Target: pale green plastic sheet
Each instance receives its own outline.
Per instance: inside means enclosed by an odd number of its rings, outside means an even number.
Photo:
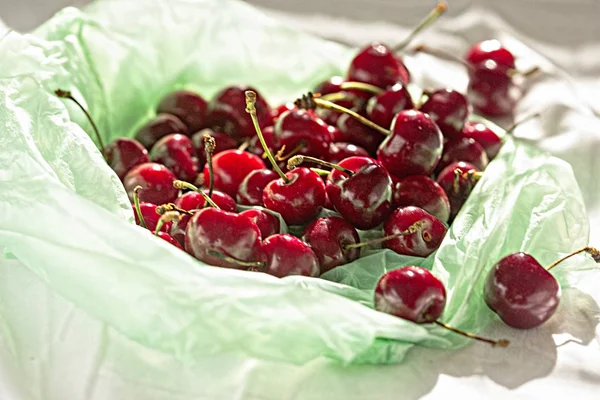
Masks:
[[[88,106],[106,140],[135,133],[135,128],[150,118],[160,96],[176,88],[191,88],[209,97],[225,85],[242,82],[254,85],[273,103],[289,101],[331,75],[341,73],[355,51],[296,31],[267,18],[246,4],[236,1],[209,0],[133,1],[99,1],[84,12],[71,8],[60,12],[31,36],[10,33],[0,43],[0,243],[7,257],[15,257],[47,282],[58,294],[134,341],[191,363],[206,355],[232,351],[259,358],[301,364],[323,357],[343,363],[398,363],[413,345],[448,348],[464,345],[465,341],[445,331],[409,322],[372,310],[373,287],[386,270],[412,264],[428,267],[447,285],[448,303],[442,320],[477,333],[496,317],[482,302],[481,289],[486,272],[503,255],[520,250],[529,252],[546,265],[558,256],[587,244],[589,227],[581,195],[569,164],[509,139],[498,157],[491,163],[436,254],[426,259],[399,256],[382,250],[326,274],[326,280],[295,277],[279,279],[267,275],[206,266],[133,224],[130,204],[117,177],[109,170],[86,131],[91,131],[80,113],[51,94],[57,88],[70,90]],[[570,267],[589,268],[591,260],[576,257],[554,271],[561,281]]]

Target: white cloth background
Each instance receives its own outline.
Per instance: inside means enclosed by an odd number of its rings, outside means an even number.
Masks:
[[[21,341],[28,346],[16,349],[0,331],[0,400],[110,400],[216,399],[209,388],[216,383],[230,387],[231,395],[225,399],[321,399],[456,398],[573,398],[597,399],[600,392],[600,309],[600,272],[584,271],[575,276],[577,289],[565,289],[558,313],[540,329],[522,332],[510,329],[499,323],[491,327],[485,334],[512,339],[512,346],[506,350],[497,350],[478,344],[453,352],[415,348],[403,365],[342,367],[323,362],[300,366],[254,360],[231,354],[219,355],[219,364],[228,366],[218,371],[210,367],[216,364],[209,357],[196,366],[186,367],[178,382],[164,382],[161,371],[182,366],[177,361],[161,353],[141,348],[52,293],[46,285],[16,261],[0,262],[0,319],[31,334]],[[540,65],[544,71],[535,81],[516,111],[518,116],[542,110],[542,119],[528,123],[516,131],[516,136],[535,141],[541,147],[571,162],[588,206],[592,229],[591,244],[600,245],[600,185],[596,174],[600,173],[600,121],[590,112],[590,106],[600,110],[600,78],[600,49],[597,19],[600,14],[600,2],[595,0],[472,2],[451,0],[449,16],[418,40],[462,54],[469,43],[492,37],[500,38],[517,54],[519,66]],[[259,4],[306,13],[302,14],[273,11],[273,15],[305,30],[346,43],[360,44],[375,40],[393,43],[407,31],[391,23],[365,22],[382,17],[408,26],[430,7],[415,1],[395,2],[382,0],[365,2],[336,0],[325,2],[276,2],[272,0],[255,0]],[[447,85],[463,90],[467,79],[460,67],[422,55],[406,58],[418,84],[433,87]],[[31,298],[38,299],[27,315],[10,313],[15,304],[28,304]],[[311,376],[329,377],[328,387],[315,387]],[[20,282],[19,292],[9,292],[3,282]],[[17,376],[9,374],[8,363],[17,363],[21,373]],[[41,365],[52,365],[52,375],[41,375]],[[173,386],[181,388],[176,394],[164,389]],[[264,392],[264,388],[280,387],[277,392]],[[130,373],[141,369],[147,371],[145,376]],[[468,7],[473,2],[486,7]]]

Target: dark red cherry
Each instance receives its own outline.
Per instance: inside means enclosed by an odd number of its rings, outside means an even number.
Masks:
[[[492,60],[487,60],[474,66],[469,74],[470,76],[468,90],[469,99],[474,108],[478,113],[489,116],[504,116],[512,113],[518,99],[518,89],[505,69]]]
[[[390,271],[383,275],[378,282],[375,291],[375,309],[419,324],[434,322],[443,314],[446,301],[446,292],[442,283],[430,272],[423,268],[415,266],[408,266]]]
[[[320,274],[318,261],[316,256],[308,245],[292,235],[284,234],[275,234],[263,240],[262,244],[262,248],[266,261],[266,266],[262,269],[256,269],[262,272],[281,278],[293,275],[316,277]]]
[[[381,88],[386,88],[399,82],[405,85],[409,82],[410,77],[406,68],[400,59],[393,53],[391,49],[384,45],[379,43],[372,43],[360,51],[351,62],[348,70],[347,77],[348,81],[355,81],[368,83]]]
[[[213,154],[215,155],[225,150],[236,149],[239,145],[238,140],[232,136],[220,131],[215,131],[212,129],[207,128],[195,133],[192,137],[192,141],[195,151],[195,155],[198,160],[198,165],[202,169],[206,162],[206,156],[204,136],[208,135],[214,138],[216,146]]]
[[[489,160],[492,160],[498,153],[503,143],[500,137],[483,123],[467,121],[463,129],[463,136],[474,140],[481,145],[483,149],[484,149]]]
[[[271,109],[265,99],[252,88],[245,86],[232,86],[224,89],[215,96],[209,105],[209,117],[213,126],[218,127],[225,132],[231,135],[242,138],[253,137],[256,132],[251,119],[245,110],[246,106],[245,95],[245,90],[252,90],[257,93],[256,106],[257,117],[261,128],[272,125]]]
[[[405,110],[395,115],[391,128],[391,133],[380,146],[377,152],[377,158],[389,173],[400,178],[412,175],[429,175],[433,172],[441,157],[443,146],[443,137],[439,129],[430,116],[422,112],[414,110]]]
[[[196,154],[191,140],[189,137],[179,134],[172,134],[164,137],[155,143],[150,153],[151,161],[162,164],[168,168],[180,179],[189,182],[195,182],[199,172],[198,160],[195,155]]]
[[[337,169],[332,169],[327,179],[327,194],[335,208],[343,217],[357,228],[363,230],[375,228],[387,218],[392,210],[392,180],[386,169],[376,161],[367,157],[351,157],[341,161],[338,165],[353,172],[352,176]]]
[[[327,161],[334,163],[338,163],[344,159],[351,157],[368,157],[369,153],[363,148],[355,145],[351,143],[341,142],[337,142],[335,143],[331,143],[328,157]]]
[[[393,200],[394,206],[399,207],[415,206],[423,209],[445,223],[449,222],[450,214],[450,205],[449,200],[443,188],[436,182],[427,176],[421,175],[405,177],[394,184],[393,195]]]
[[[141,127],[136,133],[135,138],[138,141],[147,149],[151,149],[154,144],[161,138],[167,135],[177,133],[188,135],[189,131],[187,127],[180,119],[173,115],[169,114],[159,114],[158,116]]]
[[[373,97],[368,101],[366,110],[368,118],[375,123],[385,128],[389,128],[395,115],[401,111],[408,109],[412,109],[414,106],[410,95],[406,89],[402,84],[396,84],[382,93]]]
[[[320,269],[322,274],[340,265],[347,264],[359,258],[360,254],[360,248],[352,248],[346,249],[345,246],[355,244],[360,241],[359,235],[354,226],[342,218],[335,216],[331,216],[318,219],[306,226],[302,235],[302,240],[310,246],[316,255],[319,261]]]
[[[208,125],[207,116],[208,102],[198,94],[191,91],[183,90],[179,90],[168,94],[161,100],[157,108],[157,113],[163,113],[175,115],[186,125],[190,133],[199,131]]]
[[[217,154],[213,158],[214,182],[214,188],[221,191],[232,197],[236,196],[239,186],[244,179],[251,171],[256,170],[265,169],[265,164],[261,158],[253,154],[238,150],[226,150]],[[204,182],[209,182],[209,172],[208,165],[204,167]]]
[[[157,236],[162,239],[176,247],[182,250],[183,250],[183,248],[181,244],[173,237],[167,233],[162,231],[158,232],[158,234],[154,231],[153,230],[152,234]]]
[[[515,328],[524,329],[534,328],[542,324],[552,316],[558,306],[560,298],[560,288],[556,279],[530,255],[523,253],[515,253],[504,257],[492,267],[485,282],[484,291],[484,298],[487,305],[508,325]]]
[[[275,136],[280,145],[285,147],[289,150],[295,149],[302,143],[304,143],[299,153],[321,158],[325,158],[328,154],[329,150],[329,146],[332,141],[332,135],[327,126],[321,119],[314,116],[314,113],[303,110],[291,110],[281,115],[278,120],[275,126]]]
[[[282,147],[281,146],[278,139],[275,135],[274,126],[270,126],[262,129],[263,136],[268,148],[275,152]],[[262,146],[257,136],[255,136],[250,139],[250,143],[248,147],[248,152],[262,157],[264,153]]]
[[[440,89],[428,94],[427,100],[421,106],[419,110],[429,115],[436,123],[444,136],[449,139],[455,139],[461,137],[462,130],[465,123],[470,112],[467,98],[462,94],[452,89]]]
[[[342,136],[335,141],[351,143],[363,148],[373,155],[376,153],[378,148],[385,138],[385,136],[375,130],[364,125],[348,114],[342,114],[337,121],[337,127]]]
[[[435,170],[440,171],[448,165],[455,162],[462,161],[467,162],[475,166],[479,170],[484,170],[488,163],[487,155],[482,146],[473,139],[465,137],[458,139],[449,141],[445,143],[442,158]]]
[[[491,40],[487,40],[474,44],[467,52],[465,56],[465,60],[472,65],[478,64],[488,59],[495,61],[499,65],[509,69],[515,69],[515,59],[513,54],[505,48],[502,45],[498,40],[493,39]]]
[[[399,254],[420,257],[427,257],[439,247],[447,231],[446,225],[438,219],[421,208],[412,206],[396,209],[390,216],[384,226],[384,236],[396,235],[405,231],[418,222],[422,222],[423,226],[416,232],[385,241],[383,246],[392,250]]]
[[[205,198],[199,192],[190,191],[177,198],[175,202],[175,205],[184,210],[189,211],[205,208],[207,206]],[[235,201],[228,195],[217,190],[214,190],[211,197],[212,200],[221,210],[229,212],[235,212],[237,208]],[[208,189],[202,189],[202,192],[208,195]]]
[[[147,229],[151,231],[155,231],[159,220],[161,216],[156,212],[157,205],[152,203],[140,202],[140,211],[145,224]],[[141,226],[141,222],[138,215],[137,211],[134,205],[131,206],[133,210],[136,224]],[[168,222],[163,224],[161,231],[169,232],[172,224]]]
[[[340,76],[334,76],[327,80],[322,82],[314,88],[313,92],[323,95],[340,92],[342,91],[341,85],[345,82],[344,78]]]
[[[265,188],[263,195],[263,202],[266,208],[280,213],[283,218],[288,225],[298,225],[306,223],[316,217],[325,203],[326,193],[325,184],[318,174],[307,168],[297,168],[286,173],[287,182],[280,178],[269,183]]]
[[[173,187],[173,182],[177,179],[173,172],[161,164],[153,163],[146,163],[137,166],[130,170],[126,175],[123,182],[125,188],[131,201],[133,201],[133,191],[136,186],[140,186],[143,188],[139,192],[140,201],[152,203],[158,205],[173,202],[177,197],[179,190]]]
[[[238,262],[250,263],[259,261],[262,256],[260,231],[256,224],[248,217],[213,208],[204,208],[194,214],[187,226],[185,238],[185,248],[187,252],[199,260],[211,265],[230,268],[247,269]],[[229,257],[236,261],[229,260],[224,257]]]
[[[459,162],[456,162],[449,165],[441,171],[437,178],[437,183],[443,188],[447,195],[451,206],[451,212],[450,219],[454,219],[470,194],[477,181],[477,180],[469,176],[469,171],[478,172],[478,169],[473,165],[463,161]]]
[[[263,192],[268,183],[279,178],[278,174],[274,170],[264,169],[251,171],[244,179],[240,185],[236,196],[237,202],[242,205],[261,206],[263,205]]]
[[[271,113],[274,123],[284,112],[292,110],[296,108],[294,104],[292,103],[285,103],[273,109]]]
[[[106,147],[105,152],[106,161],[115,172],[121,181],[123,180],[127,172],[136,166],[150,161],[148,153],[141,143],[133,139],[127,138],[118,138],[113,141]]]
[[[280,220],[273,214],[267,211],[259,209],[247,209],[239,214],[249,217],[258,227],[261,233],[261,237],[266,238],[272,235],[280,233]]]

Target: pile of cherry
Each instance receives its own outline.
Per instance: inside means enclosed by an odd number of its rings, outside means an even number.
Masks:
[[[333,77],[293,103],[272,108],[254,88],[233,86],[221,90],[209,103],[197,93],[180,90],[166,95],[156,108],[157,116],[139,129],[134,138],[118,138],[103,149],[104,157],[122,181],[133,204],[137,224],[209,265],[263,272],[279,277],[293,275],[316,276],[360,258],[362,247],[380,245],[402,255],[427,257],[439,247],[449,226],[465,202],[489,162],[498,153],[503,140],[484,124],[469,121],[471,100],[480,114],[502,115],[512,112],[515,63],[513,55],[496,41],[485,41],[472,47],[465,58],[471,75],[468,96],[447,88],[425,91],[420,99],[413,99],[406,89],[411,77],[400,56],[392,49],[377,42],[361,50],[351,62],[346,77]],[[484,289],[485,302],[508,324],[519,329],[539,326],[553,314],[559,302],[560,287],[548,270],[527,254],[519,253],[502,258],[490,271]],[[375,292],[375,309],[419,323],[433,323],[458,331],[439,321],[447,299],[443,284],[428,271],[414,265],[390,271],[380,279]],[[279,214],[288,225],[303,226],[300,237],[280,233]],[[361,243],[358,230],[381,230],[380,238]],[[495,341],[457,332],[495,345],[506,346],[506,341]],[[598,259],[598,251],[588,246],[568,256],[585,251]],[[318,217],[324,207],[337,212],[335,216]],[[438,15],[446,8],[442,2],[431,14]],[[72,99],[69,92],[57,91],[58,96]],[[239,206],[252,207],[238,213]]]

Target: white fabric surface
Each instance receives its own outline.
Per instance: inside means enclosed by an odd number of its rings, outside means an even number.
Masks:
[[[158,352],[141,348],[52,293],[47,286],[17,261],[0,262],[0,317],[8,323],[1,325],[19,327],[31,334],[27,337],[11,338],[10,332],[0,332],[0,400],[74,400],[85,399],[104,400],[215,399],[210,390],[215,381],[232,388],[229,399],[327,399],[450,398],[480,398],[493,399],[516,398],[560,398],[597,399],[600,388],[600,330],[598,326],[600,295],[600,272],[584,271],[576,275],[578,288],[565,290],[558,313],[540,329],[517,332],[498,323],[485,334],[512,339],[512,346],[506,350],[496,350],[477,343],[455,352],[414,349],[403,365],[344,367],[323,363],[296,366],[243,358],[232,354],[220,355],[220,364],[229,367],[214,371],[210,357],[195,366],[183,366],[172,358]],[[600,245],[600,184],[595,174],[600,173],[600,162],[596,154],[600,148],[600,121],[594,117],[585,103],[596,102],[594,96],[600,94],[598,80],[577,77],[572,83],[547,59],[531,51],[525,44],[535,47],[537,43],[515,32],[499,18],[480,10],[472,10],[456,18],[443,21],[435,32],[428,32],[419,41],[462,52],[470,42],[497,36],[518,54],[520,66],[541,65],[545,71],[519,106],[518,116],[543,109],[542,121],[533,121],[517,130],[516,135],[530,140],[572,163],[589,209],[592,228],[591,244]],[[406,31],[387,24],[358,24],[347,21],[276,14],[303,29],[351,43],[364,43],[375,39],[392,43]],[[417,82],[425,86],[450,85],[462,90],[467,82],[461,68],[426,56],[407,59]],[[600,48],[594,43],[575,49],[540,43],[540,50],[564,66],[573,65],[597,67],[600,63]],[[179,378],[179,394],[163,390],[175,382],[164,382],[161,372],[172,367],[185,371]],[[10,311],[16,303],[31,304],[28,315],[16,315]],[[328,387],[315,387],[311,376],[330,377]],[[20,282],[19,292],[9,292],[3,282]],[[9,375],[9,364],[20,366],[20,376]],[[52,375],[41,375],[42,365],[52,365]],[[265,382],[269,388],[278,383],[280,391],[264,392]],[[145,370],[144,375],[131,372]],[[86,379],[69,379],[72,375]]]

